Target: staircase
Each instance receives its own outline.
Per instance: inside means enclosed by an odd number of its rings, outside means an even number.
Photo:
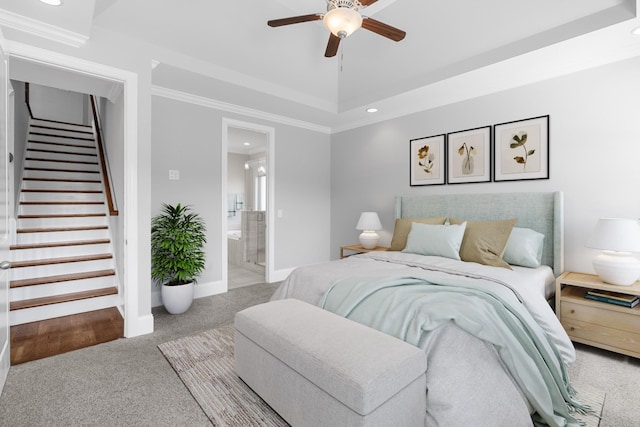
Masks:
[[[29,323],[121,306],[123,302],[116,275],[113,251],[109,227],[109,217],[97,148],[92,127],[38,119],[31,119],[17,216],[16,242],[11,248],[10,293],[10,323],[13,327]]]

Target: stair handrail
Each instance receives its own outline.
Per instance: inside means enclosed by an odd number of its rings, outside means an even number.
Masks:
[[[30,86],[29,82],[25,82],[25,101],[29,115],[31,119],[35,119],[34,118],[30,104]]]
[[[97,141],[98,150],[101,166],[104,185],[109,211],[111,216],[117,216],[118,214],[115,198],[112,191],[111,186],[112,178],[111,180],[110,170],[103,141],[102,134],[96,102],[94,95],[90,95],[93,117]]]

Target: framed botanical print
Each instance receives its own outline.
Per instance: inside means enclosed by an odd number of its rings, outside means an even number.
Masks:
[[[445,168],[446,164],[445,159],[445,134],[410,140],[410,186],[432,185],[445,184]]]
[[[451,184],[487,182],[491,182],[491,126],[483,127],[449,133],[447,137],[447,183]]]
[[[494,125],[494,181],[549,179],[549,115]]]

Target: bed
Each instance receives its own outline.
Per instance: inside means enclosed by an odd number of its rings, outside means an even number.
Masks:
[[[296,298],[322,307],[405,340],[423,349],[427,360],[427,410],[425,426],[501,426],[572,425],[576,419],[568,412],[581,405],[574,397],[566,373],[566,365],[575,360],[575,350],[547,301],[552,295],[554,280],[563,270],[563,200],[561,192],[416,196],[396,198],[396,222],[392,244],[393,251],[367,253],[325,263],[297,268],[277,289],[271,300]],[[492,260],[486,265],[449,256],[450,248],[434,255],[432,245],[446,243],[453,232],[460,234],[460,227],[465,230],[459,253],[472,242],[500,265],[517,230],[543,236],[533,257],[541,265],[512,265],[496,267]],[[485,314],[475,314],[475,308],[487,303],[479,300],[487,300],[492,307],[499,301],[499,309],[529,320],[526,335],[534,337],[536,348],[513,349],[502,329],[501,321],[483,319]],[[490,227],[496,224],[508,230],[508,243],[502,242],[504,252],[494,254],[492,236],[506,233]],[[521,255],[519,246],[508,250],[510,256]],[[469,237],[479,230],[481,239],[476,242]],[[402,240],[401,224],[406,230],[406,241]],[[427,220],[424,224],[416,225],[418,218]],[[523,247],[530,243],[527,238],[521,241]]]

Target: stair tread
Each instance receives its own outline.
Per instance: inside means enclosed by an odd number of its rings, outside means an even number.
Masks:
[[[60,163],[81,164],[88,165],[96,165],[100,164],[98,162],[90,161],[69,160],[59,159],[36,158],[32,157],[27,157],[26,156],[25,161],[39,161],[43,162]]]
[[[67,241],[57,242],[40,243],[30,244],[24,244],[12,245],[9,250],[39,249],[56,247],[77,246],[84,245],[103,244],[107,244],[111,243],[109,239],[94,239],[90,240]]]
[[[20,204],[23,205],[101,205],[105,203],[101,201],[28,201],[30,202],[25,201],[21,201]]]
[[[77,214],[36,214],[30,215],[24,214],[18,215],[18,219],[40,219],[61,218],[74,218],[97,217],[104,217],[107,215],[104,213],[93,213]]]
[[[15,288],[61,282],[67,281],[87,279],[111,276],[115,275],[115,271],[112,269],[107,270],[102,270],[80,273],[67,274],[43,277],[26,279],[14,280],[10,281],[10,288]]]
[[[80,127],[84,127],[91,128],[91,125],[89,125],[78,123],[69,122],[57,120],[41,118],[35,118],[36,122],[42,122],[55,123]]]
[[[90,298],[94,298],[103,296],[114,295],[118,293],[117,287],[108,287],[93,290],[57,295],[47,297],[37,298],[19,301],[14,301],[10,303],[10,309],[11,311],[29,308],[61,303],[81,300]]]
[[[98,254],[66,257],[50,258],[46,258],[34,260],[28,260],[11,262],[11,268],[17,268],[32,267],[50,265],[67,263],[102,260],[107,259],[113,259],[112,255],[108,252],[103,254]]]
[[[57,227],[41,228],[19,229],[15,231],[18,233],[29,233],[52,232],[78,231],[97,230],[103,230],[109,227],[105,225],[103,226],[90,226],[68,227]]]
[[[41,177],[43,178],[29,177],[23,177],[23,181],[32,181],[55,182],[60,182],[83,183],[101,183],[101,181],[99,180],[84,180],[76,179],[54,178],[47,178]]]
[[[73,169],[51,168],[47,168],[29,167],[25,167],[24,170],[35,171],[56,172],[80,173],[82,173],[98,174],[100,172],[98,171],[85,170],[77,169]]]
[[[26,193],[72,193],[76,194],[77,193],[82,194],[86,193],[91,194],[98,194],[103,192],[100,190],[85,190],[63,189],[22,189],[21,192]]]

